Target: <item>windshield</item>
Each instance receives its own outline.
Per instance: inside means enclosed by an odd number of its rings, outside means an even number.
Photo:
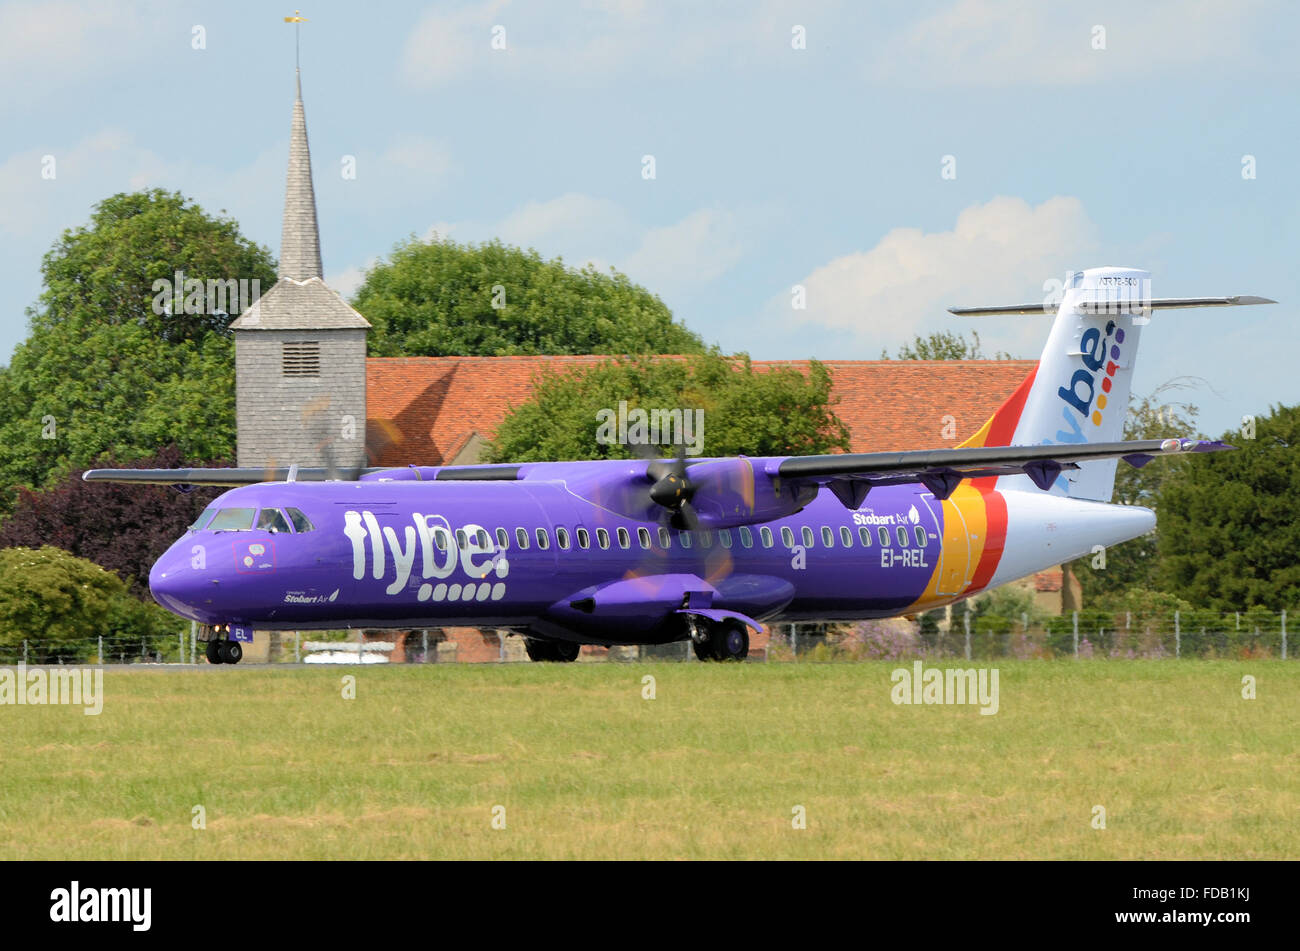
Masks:
[[[279,510],[271,508],[263,508],[260,513],[257,522],[257,529],[275,533],[290,533],[289,524],[285,517]]]
[[[229,508],[219,511],[208,527],[209,531],[246,531],[252,529],[256,510],[252,508]]]
[[[189,527],[188,531],[194,531],[201,530],[217,511],[217,507],[214,505],[206,508]]]

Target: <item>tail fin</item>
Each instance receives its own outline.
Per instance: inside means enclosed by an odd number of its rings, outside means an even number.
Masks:
[[[1140,334],[1153,309],[1271,303],[1267,298],[1251,297],[1152,299],[1149,272],[1132,268],[1106,267],[1071,273],[1039,364],[979,431],[962,446],[982,446],[1099,443],[1121,441]],[[1077,498],[1107,501],[1112,497],[1117,460],[1084,462],[1077,471],[1063,472],[1049,491]],[[1044,304],[1027,304],[1004,307],[951,308],[953,314],[979,316],[1051,312]],[[997,487],[1004,489],[1034,488],[1027,476],[1002,476]]]

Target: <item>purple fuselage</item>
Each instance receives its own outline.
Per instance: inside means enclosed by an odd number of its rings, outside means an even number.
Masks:
[[[657,521],[629,517],[573,490],[592,469],[614,463],[536,464],[533,476],[515,481],[389,481],[264,483],[230,490],[214,502],[210,510],[298,508],[312,522],[310,531],[195,530],[180,538],[154,565],[149,585],[159,603],[178,615],[207,624],[233,623],[265,629],[500,627],[595,643],[650,643],[681,639],[687,633],[673,613],[682,597],[681,579],[693,577],[712,589],[710,606],[764,619],[848,619],[895,615],[916,604],[942,557],[943,509],[920,485],[878,487],[860,509],[851,512],[825,491],[792,516],[760,524],[685,533]]]

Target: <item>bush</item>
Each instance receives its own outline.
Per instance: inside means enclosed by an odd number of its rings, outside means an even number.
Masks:
[[[11,664],[21,658],[25,641],[29,663],[78,663],[95,655],[98,637],[103,636],[109,646],[127,645],[132,656],[141,645],[150,652],[170,646],[180,623],[156,605],[144,603],[131,596],[124,582],[115,573],[49,545],[37,549],[17,547],[0,550],[0,658]]]

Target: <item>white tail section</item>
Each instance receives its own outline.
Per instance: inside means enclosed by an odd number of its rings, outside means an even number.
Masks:
[[[1013,399],[989,422],[1003,432],[1013,432],[1005,445],[1083,444],[1122,441],[1141,329],[1154,309],[1275,303],[1259,297],[1152,299],[1149,271],[1107,266],[1070,274],[1039,364],[1017,421],[1001,417],[1016,410]],[[1111,501],[1118,459],[1083,463],[1079,469],[1063,471],[1049,491],[1080,499]],[[951,308],[957,315],[1043,314],[1045,305],[1026,304],[1003,307]],[[998,488],[1038,491],[1026,475],[1001,477]]]

